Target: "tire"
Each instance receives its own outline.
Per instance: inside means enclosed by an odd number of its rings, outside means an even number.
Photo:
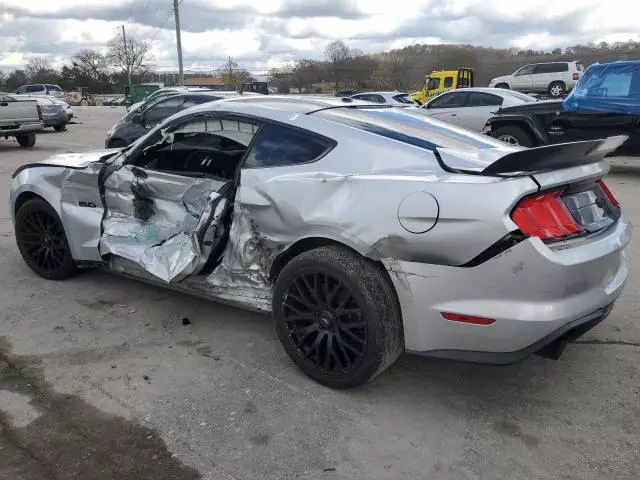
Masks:
[[[495,88],[506,89],[510,89],[509,85],[506,83],[500,83],[496,85],[495,84]]]
[[[534,147],[534,141],[531,135],[521,127],[515,126],[504,126],[496,129],[495,132],[491,132],[491,136],[506,143],[517,146],[528,147]]]
[[[20,147],[25,148],[31,148],[35,145],[36,141],[36,134],[34,133],[28,133],[26,134],[20,134],[16,136],[16,139]]]
[[[317,382],[332,388],[348,388],[364,384],[392,365],[404,350],[403,328],[400,310],[392,284],[374,264],[346,248],[337,246],[327,246],[304,252],[291,260],[282,270],[275,281],[273,301],[273,313],[277,333],[288,355],[301,370]]]
[[[62,132],[66,130],[67,129],[66,124],[59,124],[54,126],[54,130],[57,132]]]
[[[113,139],[109,140],[108,144],[108,148],[123,148],[127,146],[126,142],[120,139],[116,138],[117,139]]]
[[[86,99],[82,99],[80,102],[80,105],[83,106],[88,106],[89,104],[87,100]]]
[[[548,90],[549,95],[554,98],[558,98],[563,97],[566,93],[566,86],[564,82],[558,81],[557,82],[553,82],[549,85]]]
[[[19,250],[25,262],[35,273],[44,278],[52,280],[62,280],[68,278],[74,274],[76,270],[65,232],[59,217],[54,209],[45,201],[39,198],[34,198],[25,202],[17,211],[15,224],[16,240]]]

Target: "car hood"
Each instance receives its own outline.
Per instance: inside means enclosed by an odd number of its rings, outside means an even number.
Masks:
[[[553,100],[530,102],[508,107],[501,108],[498,112],[498,114],[513,114],[527,112],[536,112],[559,111],[564,111],[562,101]]]
[[[40,162],[25,164],[21,166],[13,173],[12,177],[16,177],[22,170],[38,167],[62,167],[76,169],[82,169],[87,167],[94,162],[103,162],[123,150],[120,147],[113,149],[105,149],[81,153],[69,153],[54,155]]]
[[[81,153],[69,153],[54,155],[39,163],[45,164],[48,166],[59,166],[75,168],[83,168],[94,162],[103,161],[108,158],[119,152],[121,149],[115,148],[117,149],[105,149]]]
[[[512,77],[512,75],[506,75],[504,76],[496,77],[492,79],[490,83],[492,84],[496,84],[498,83],[507,81],[511,79]]]

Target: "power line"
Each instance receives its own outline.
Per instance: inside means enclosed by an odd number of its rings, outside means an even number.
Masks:
[[[160,26],[156,28],[155,34],[153,36],[151,40],[152,44],[157,38],[171,17],[173,13],[173,5],[171,5],[168,10],[166,15]]]

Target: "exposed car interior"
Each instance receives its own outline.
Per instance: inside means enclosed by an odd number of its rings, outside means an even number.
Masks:
[[[206,119],[202,118],[188,122],[171,131],[159,132],[156,142],[145,148],[142,153],[134,162],[137,166],[163,172],[189,176],[210,178],[223,181],[232,180],[235,176],[237,168],[246,151],[248,146],[258,129],[258,125],[234,120]]]

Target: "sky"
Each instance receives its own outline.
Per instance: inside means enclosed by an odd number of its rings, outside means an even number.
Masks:
[[[180,11],[185,71],[205,71],[218,69],[229,55],[241,66],[257,74],[302,58],[322,59],[326,44],[337,39],[344,40],[348,46],[370,53],[388,50],[418,43],[465,43],[498,48],[549,49],[590,42],[640,40],[640,0],[181,0]],[[0,70],[9,70],[22,67],[34,56],[46,56],[54,66],[60,66],[82,47],[104,51],[107,43],[124,23],[128,35],[152,42],[156,66],[160,70],[174,70],[177,60],[172,0],[0,0]]]

